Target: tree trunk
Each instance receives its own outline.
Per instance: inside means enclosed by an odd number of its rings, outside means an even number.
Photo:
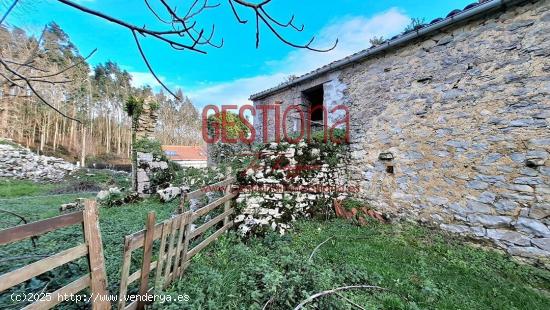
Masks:
[[[137,151],[135,150],[136,138],[137,137],[136,133],[138,121],[138,117],[136,116],[132,116],[132,126],[131,145],[132,161],[131,159],[132,167],[132,187],[134,192],[137,192],[138,187],[137,168]]]
[[[86,148],[86,129],[83,123],[82,128],[82,137],[81,150],[80,161],[80,165],[81,167],[85,167]]]

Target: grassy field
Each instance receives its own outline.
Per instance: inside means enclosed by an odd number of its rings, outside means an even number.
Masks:
[[[150,200],[115,208],[100,208],[100,223],[106,260],[106,266],[110,292],[117,292],[119,279],[124,236],[143,229],[146,216],[149,211],[155,211],[159,221],[168,218],[177,205],[178,202],[163,204],[155,200]],[[94,197],[95,194],[86,193],[76,194],[51,194],[55,190],[66,186],[66,184],[38,184],[26,181],[5,181],[0,181],[0,209],[15,212],[25,217],[29,221],[34,221],[59,215],[59,206],[64,203],[70,202],[79,197]],[[0,247],[0,274],[25,265],[41,258],[71,247],[83,242],[83,234],[80,226],[76,225],[41,236],[36,242],[36,247],[28,240]],[[47,284],[47,291],[63,286],[69,281],[77,278],[87,272],[86,262],[82,259],[75,263],[62,266],[32,280],[25,284],[18,287],[14,291],[40,292]],[[17,309],[11,301],[9,296],[12,291],[0,294],[0,309]],[[0,230],[17,224],[19,218],[1,214]],[[75,309],[84,306],[65,303],[62,308]],[[105,181],[106,176],[95,175],[90,177]]]
[[[471,246],[441,233],[411,224],[397,225],[372,224],[366,227],[358,227],[339,220],[324,222],[302,222],[287,236],[272,235],[243,242],[231,232],[195,257],[182,281],[172,286],[166,293],[171,295],[188,294],[191,300],[182,304],[155,304],[156,309],[260,309],[271,299],[266,309],[291,309],[311,294],[340,286],[355,284],[369,284],[381,286],[385,290],[358,290],[342,292],[340,296],[332,295],[321,299],[309,309],[354,309],[348,299],[367,309],[547,309],[550,302],[550,272],[525,265],[519,265],[503,255]],[[154,199],[121,207],[100,209],[100,225],[102,233],[110,292],[117,293],[123,241],[125,235],[142,229],[147,212],[154,209],[159,221],[169,217],[178,203],[161,204]],[[18,213],[32,221],[59,215],[58,206],[80,197],[91,197],[95,194],[51,194],[67,184],[38,184],[22,181],[0,181],[0,208]],[[28,240],[0,247],[0,274],[39,259],[39,255],[48,255],[75,245],[83,240],[80,227],[72,227],[47,234],[37,240],[37,248]],[[47,292],[86,272],[86,263],[82,260],[34,279],[16,289],[37,292],[47,286]],[[22,304],[14,305],[9,299],[9,291],[0,295],[0,309],[18,309]],[[2,215],[0,229],[17,224],[17,219]],[[93,175],[95,182],[107,184],[120,182],[105,176]],[[64,303],[63,309],[79,309],[86,306]],[[308,259],[315,247],[328,239],[326,243],[319,247],[312,259]],[[134,265],[139,265],[139,256],[135,256]]]
[[[386,290],[354,290],[341,293],[344,297],[329,295],[307,309],[357,309],[343,297],[367,309],[550,309],[550,272],[525,265],[518,265],[507,257],[498,253],[477,248],[438,232],[429,230],[412,224],[394,225],[373,224],[366,227],[358,227],[339,220],[326,222],[301,222],[290,235],[281,237],[274,235],[244,243],[233,235],[227,235],[191,264],[183,281],[175,285],[168,292],[172,294],[189,294],[189,303],[167,306],[163,305],[158,309],[262,309],[267,302],[267,309],[292,309],[311,294],[342,286],[357,284],[378,285]],[[329,238],[316,252],[311,261],[309,258],[315,247]]]

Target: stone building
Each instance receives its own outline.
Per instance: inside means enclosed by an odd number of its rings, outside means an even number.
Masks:
[[[344,104],[349,110],[352,181],[360,185],[362,197],[379,210],[394,217],[414,219],[433,224],[449,231],[491,240],[512,255],[549,260],[550,252],[550,0],[530,1],[492,0],[472,4],[410,32],[392,38],[381,45],[364,50],[273,88],[251,96],[257,110],[263,105],[275,105],[284,110],[293,104],[309,109],[321,104],[329,110],[337,104]],[[272,113],[256,115],[255,130],[260,133],[266,125],[272,140],[275,118]],[[311,116],[315,121],[331,123],[331,114]],[[289,116],[285,121],[296,129],[296,122]]]

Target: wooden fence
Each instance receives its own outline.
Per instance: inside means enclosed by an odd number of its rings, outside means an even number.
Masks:
[[[183,213],[157,224],[155,212],[149,212],[145,229],[125,237],[123,261],[118,302],[118,309],[144,309],[151,292],[162,290],[175,281],[182,278],[184,271],[188,266],[191,258],[234,225],[229,216],[235,211],[231,206],[231,200],[237,196],[231,192],[232,185],[236,180],[232,177],[223,181],[184,195],[180,207]],[[193,199],[199,199],[205,196],[207,192],[221,191],[224,193],[222,197],[195,211],[184,211],[184,203]],[[143,256],[141,269],[130,274],[132,258],[132,253],[143,247]],[[128,298],[128,286],[139,279],[139,289],[137,297],[127,305]],[[191,241],[202,236],[210,229],[223,222],[221,227],[190,249]],[[223,211],[198,226],[193,225],[198,219],[207,215],[224,205]],[[157,260],[152,261],[155,240],[159,242]],[[154,278],[151,272],[155,269]]]
[[[0,246],[40,235],[73,225],[82,224],[84,233],[84,243],[7,273],[0,276],[0,293],[32,278],[85,256],[87,257],[89,266],[89,273],[50,294],[47,298],[43,298],[28,305],[22,309],[50,309],[86,288],[90,287],[92,295],[92,308],[98,310],[111,309],[106,286],[107,281],[104,263],[103,249],[98,221],[98,211],[95,201],[87,200],[83,211],[75,212],[44,220],[18,226],[0,231]]]

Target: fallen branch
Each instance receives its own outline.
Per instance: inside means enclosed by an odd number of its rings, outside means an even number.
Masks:
[[[273,302],[273,301],[275,297],[276,296],[274,296],[270,298],[264,305],[262,309],[262,310],[266,310],[268,305]]]
[[[362,310],[365,310],[365,308],[357,304],[348,298],[343,295],[339,293],[334,293],[355,307]]]
[[[386,289],[378,286],[366,285],[354,285],[350,286],[346,286],[333,289],[320,292],[313,295],[312,295],[303,301],[297,306],[293,310],[298,310],[303,308],[306,304],[320,297],[332,294],[335,294],[340,291],[352,289],[375,289],[384,290]]]
[[[312,252],[310,256],[309,257],[308,261],[311,261],[314,255],[322,245],[334,238],[334,236],[332,236],[326,239],[326,240],[322,242],[318,245],[315,248]]]
[[[28,224],[28,222],[23,216],[16,213],[15,212],[3,209],[0,209],[0,212],[3,212],[14,216],[19,218],[21,220],[15,225],[19,225],[22,221],[24,224]],[[36,240],[38,240],[38,236],[34,236],[30,238],[32,243],[33,247],[36,247]]]

